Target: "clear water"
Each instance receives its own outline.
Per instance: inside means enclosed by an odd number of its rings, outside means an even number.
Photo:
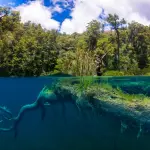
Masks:
[[[62,106],[59,104],[50,107],[46,109],[46,116],[43,122],[40,118],[40,111],[38,110],[26,112],[19,126],[18,136],[15,140],[13,132],[0,133],[0,150],[101,150],[150,150],[150,135],[148,134],[141,136],[138,140],[136,136],[137,132],[133,129],[129,129],[123,134],[120,133],[120,121],[116,118],[110,115],[105,114],[98,117],[91,114],[87,113],[90,117],[86,117],[82,114],[79,119],[76,110],[73,104],[69,103],[66,103],[66,120],[62,114]],[[29,104],[34,102],[44,85],[49,85],[58,78],[54,77],[46,77],[44,78],[0,78],[0,106],[7,106],[11,110],[14,115],[17,115],[20,109],[24,105]],[[97,80],[98,84],[102,82],[111,84],[114,88],[118,86],[124,91],[130,94],[144,94],[150,97],[150,77],[116,77],[108,78],[104,77]],[[0,123],[0,127],[10,126],[11,122],[7,121],[4,125]]]

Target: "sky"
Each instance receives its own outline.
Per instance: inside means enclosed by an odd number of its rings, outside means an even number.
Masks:
[[[115,14],[114,13],[118,14],[120,18],[125,18],[128,22],[135,21],[145,25],[150,25],[150,0],[0,0],[0,5],[5,6],[9,6],[13,8],[15,10],[19,11],[21,16],[21,21],[24,23],[28,21],[30,21],[34,23],[41,24],[42,27],[48,29],[48,30],[55,29],[59,30],[62,34],[64,32],[68,34],[71,34],[75,32],[80,33],[84,32],[86,29],[87,23],[88,23],[93,20],[97,20],[101,22],[101,17],[104,17],[109,13]]]

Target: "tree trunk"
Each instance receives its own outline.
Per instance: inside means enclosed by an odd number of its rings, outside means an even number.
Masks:
[[[116,38],[117,44],[117,48],[115,52],[115,63],[114,66],[115,64],[115,69],[120,70],[120,35],[118,30],[116,30],[117,37]]]
[[[97,76],[102,76],[103,70],[102,72],[103,62],[104,57],[105,59],[106,54],[102,55],[96,55],[96,62],[95,60],[96,64],[96,72]]]

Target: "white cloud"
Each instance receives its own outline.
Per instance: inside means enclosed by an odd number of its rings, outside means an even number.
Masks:
[[[52,0],[52,2],[55,6],[56,3],[66,1],[64,0]]]
[[[59,2],[63,3],[68,2],[68,3],[74,1],[72,0],[52,0],[53,4],[55,4]]]
[[[11,6],[15,6],[15,2],[8,2],[8,5]]]
[[[60,23],[53,19],[52,18],[52,10],[50,8],[46,7],[42,4],[42,1],[41,1],[37,0],[39,1],[34,1],[30,2],[27,4],[23,4],[17,7],[16,10],[20,11],[21,19],[22,22],[24,23],[28,21],[30,21],[37,24],[41,24],[42,27],[48,29],[48,30],[53,29],[59,29],[59,27]]]
[[[72,18],[73,19],[65,19],[61,27],[61,32],[65,32],[69,34],[76,32],[80,33],[84,31],[85,31],[87,23],[94,19],[100,20],[98,18],[102,10],[103,7],[105,11],[105,12],[114,14],[114,13],[118,14],[120,18],[125,18],[128,22],[132,22],[130,21],[134,20],[145,25],[149,25],[150,23],[150,17],[149,13],[150,7],[150,0],[91,0],[74,0],[75,7],[72,9],[72,13],[70,14]],[[55,1],[62,1],[60,0],[52,0]],[[61,0],[64,1],[66,0]]]
[[[134,20],[138,22],[146,25],[150,24],[150,19],[147,18],[148,14],[148,12],[144,14],[144,10],[146,9],[146,6],[148,11],[150,8],[150,0],[102,0],[99,2],[102,7],[104,8],[107,13],[114,13],[118,14],[120,18],[125,18],[128,22],[132,22],[130,21]],[[145,7],[142,6],[145,5]],[[99,0],[94,0],[97,1]]]
[[[51,10],[54,12],[62,13],[63,11],[63,9],[59,6],[61,5],[56,4],[54,8]]]
[[[17,7],[16,10],[19,10],[21,15],[21,20],[23,23],[29,21],[30,21],[37,24],[41,24],[43,28],[49,29],[59,29],[59,26],[61,32],[65,32],[69,34],[76,32],[81,33],[86,30],[87,23],[88,23],[94,19],[95,19],[99,20],[99,16],[102,12],[102,8],[104,9],[106,13],[118,14],[120,18],[125,18],[130,23],[133,19],[134,20],[145,25],[149,25],[150,23],[150,17],[149,13],[150,7],[150,0],[51,0],[53,4],[53,6],[49,7],[50,8],[44,6],[44,0],[35,0],[37,1],[32,1],[26,4],[23,4]],[[62,26],[60,27],[60,23],[52,18],[52,14],[56,12],[61,13],[66,9],[70,9],[71,11],[71,19],[67,18],[63,21]],[[8,5],[9,0],[4,0],[6,4],[6,1]],[[0,4],[4,1],[0,0]],[[10,3],[9,5],[13,4]]]
[[[69,34],[73,33],[74,32],[82,33],[82,32],[86,30],[87,22],[88,24],[91,20],[95,19],[99,19],[98,18],[102,11],[102,9],[99,4],[98,6],[96,3],[92,4],[91,0],[82,1],[78,0],[75,2],[75,6],[72,11],[71,15],[72,19],[65,19],[63,23],[62,24],[61,28],[61,32],[65,32]]]
[[[70,8],[71,7],[71,3],[75,1],[73,0],[52,0],[52,3],[55,5],[59,3],[61,3],[61,5],[65,8]]]

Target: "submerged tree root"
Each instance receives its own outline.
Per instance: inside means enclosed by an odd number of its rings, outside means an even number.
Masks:
[[[4,106],[0,106],[0,116],[1,118],[0,123],[4,121],[5,120],[10,120],[14,117],[13,116],[11,112],[8,108]]]
[[[70,99],[69,95],[61,96],[63,95],[59,94],[57,90],[55,91],[49,91],[45,86],[40,93],[37,99],[34,103],[25,105],[21,108],[17,116],[15,117],[10,118],[9,121],[13,121],[13,125],[11,127],[7,128],[0,128],[0,132],[7,132],[14,131],[14,137],[16,138],[18,134],[18,127],[24,116],[26,112],[33,111],[39,109],[41,110],[41,120],[44,120],[46,113],[46,106],[54,105],[58,104],[58,103],[62,105],[62,113],[64,117],[64,120],[66,120],[66,116],[65,118],[66,112],[66,108],[64,103],[67,102],[72,102],[70,103],[75,104],[73,100]],[[77,106],[76,108],[79,110]]]
[[[14,131],[15,133],[15,137],[17,137],[18,133],[18,127],[26,112],[33,111],[37,109],[41,109],[41,119],[44,120],[46,113],[46,106],[61,104],[62,106],[62,114],[64,118],[64,119],[66,123],[66,108],[65,103],[72,103],[75,107],[78,113],[84,115],[88,118],[87,113],[86,115],[85,111],[89,111],[93,113],[92,114],[97,116],[101,115],[106,114],[119,118],[120,122],[120,133],[123,133],[132,128],[137,129],[137,138],[138,140],[141,136],[141,135],[145,133],[150,132],[150,125],[149,114],[147,117],[142,113],[132,110],[129,109],[131,108],[125,108],[123,105],[116,103],[108,101],[100,100],[96,98],[92,97],[87,97],[87,95],[78,95],[78,93],[73,92],[72,93],[71,88],[60,87],[58,86],[57,88],[53,90],[49,90],[48,88],[44,87],[38,96],[37,100],[34,103],[23,106],[20,110],[17,116],[9,119],[9,120],[13,121],[13,125],[9,128],[0,128],[0,132],[5,132]]]
[[[16,138],[18,134],[18,127],[24,116],[26,112],[33,111],[37,109],[40,109],[41,111],[41,119],[44,120],[46,112],[45,107],[46,106],[48,105],[49,101],[54,101],[56,100],[56,96],[52,91],[49,95],[49,97],[45,97],[44,92],[46,89],[46,87],[44,87],[40,93],[37,99],[34,103],[25,105],[21,108],[17,116],[8,120],[13,121],[13,125],[11,127],[7,128],[0,128],[0,132],[8,132],[13,131],[16,133],[14,134],[15,138]]]

